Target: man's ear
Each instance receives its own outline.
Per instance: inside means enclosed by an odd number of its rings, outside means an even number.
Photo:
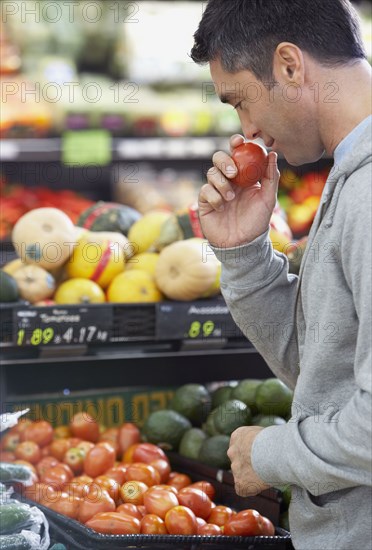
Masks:
[[[293,83],[302,86],[305,80],[305,63],[302,50],[294,44],[287,42],[282,42],[277,47],[274,53],[273,64],[273,71],[275,80],[284,83]]]

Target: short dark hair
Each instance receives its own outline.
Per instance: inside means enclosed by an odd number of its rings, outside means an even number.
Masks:
[[[287,41],[295,44],[325,66],[334,66],[345,65],[355,60],[367,58],[362,38],[358,16],[349,0],[209,0],[198,28],[194,36],[195,42],[191,52],[191,57],[196,63],[203,64],[219,59],[223,68],[227,72],[234,73],[245,69],[250,71],[261,81],[272,79],[273,66],[273,55],[278,44]]]

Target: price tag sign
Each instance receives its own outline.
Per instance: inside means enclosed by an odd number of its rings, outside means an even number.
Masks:
[[[156,330],[157,338],[161,340],[178,339],[210,340],[216,338],[238,338],[243,336],[241,332],[233,320],[224,301],[218,302],[213,302],[210,300],[190,303],[157,303]]]
[[[62,141],[62,159],[63,163],[71,165],[106,165],[110,163],[112,159],[112,138],[108,131],[104,130],[85,130],[83,131],[68,131],[63,134]]]
[[[31,346],[35,347],[44,346],[73,345],[82,345],[92,343],[104,343],[109,342],[112,330],[113,320],[112,308],[103,306],[96,309],[94,307],[76,306],[77,307],[57,308],[49,307],[31,308],[15,310],[13,314],[14,338],[14,344],[21,347],[26,346]]]

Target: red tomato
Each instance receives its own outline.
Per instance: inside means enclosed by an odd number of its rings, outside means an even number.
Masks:
[[[84,440],[94,442],[94,443],[98,441],[100,433],[99,430],[99,424],[92,416],[85,412],[80,412],[75,414],[71,421],[70,426],[71,433],[76,437],[80,438]]]
[[[168,481],[171,470],[171,469],[170,465],[168,461],[161,458],[159,458],[149,462],[150,466],[152,466],[159,472],[160,476],[160,483],[164,484]]]
[[[143,499],[143,503],[145,507],[148,514],[155,514],[161,518],[164,519],[168,511],[175,506],[179,505],[179,501],[176,495],[169,491],[165,489],[154,489],[150,488],[144,495]]]
[[[180,505],[174,507],[168,511],[165,517],[165,522],[166,528],[169,534],[186,535],[195,535],[197,532],[197,523],[195,515],[189,508]]]
[[[124,468],[117,466],[113,466],[113,467],[104,472],[104,475],[110,478],[115,480],[120,486],[125,482],[125,479],[126,467]]]
[[[46,470],[50,468],[59,464],[59,460],[52,456],[47,456],[45,457],[44,457],[37,463],[36,468],[37,472],[39,476],[42,476]]]
[[[229,507],[221,505],[218,505],[214,507],[213,506],[210,515],[207,520],[209,524],[210,523],[215,524],[219,526],[223,526],[232,518],[234,514],[233,510]]]
[[[264,524],[262,520],[262,516],[255,510],[251,509],[247,509],[239,512],[229,519],[224,526],[224,534],[228,536],[255,536],[262,535],[264,527]]]
[[[50,485],[43,483],[37,482],[31,486],[24,488],[23,493],[29,499],[39,503],[43,504],[44,502],[49,503],[58,498],[58,494]]]
[[[122,512],[128,515],[128,514],[133,516],[140,520],[141,520],[143,516],[136,505],[129,503],[123,503],[116,508],[116,512]]]
[[[191,478],[187,475],[182,473],[176,472],[171,472],[169,476],[168,483],[168,485],[174,486],[178,490],[180,490],[190,485],[191,483]]]
[[[58,495],[58,497],[55,501],[51,501],[47,506],[54,511],[69,517],[73,519],[77,519],[80,505],[81,499],[77,497],[73,497],[69,493],[63,492]]]
[[[136,425],[132,423],[125,423],[119,428],[118,438],[120,457],[127,451],[129,447],[141,441],[141,435],[140,431]]]
[[[1,439],[0,448],[4,451],[14,452],[16,448],[21,441],[21,436],[18,432],[13,433],[9,432]]]
[[[79,475],[82,473],[84,464],[85,455],[83,450],[77,447],[73,447],[68,449],[65,454],[63,459],[63,463],[67,464],[71,469],[75,475]]]
[[[41,459],[41,453],[40,448],[36,442],[30,441],[24,441],[19,444],[15,450],[15,457],[18,459],[25,460],[30,463],[35,464]]]
[[[199,517],[196,517],[197,525],[197,534],[199,534],[199,530],[202,526],[207,524],[207,522],[203,519]]]
[[[93,483],[106,490],[114,501],[117,503],[120,497],[120,485],[114,480],[104,475],[102,475],[95,478]]]
[[[221,527],[215,524],[207,523],[206,524],[198,528],[198,530],[197,534],[203,536],[219,536],[223,535]]]
[[[51,456],[50,453],[50,445],[47,445],[41,448],[41,454],[42,458],[46,457],[47,456]]]
[[[117,459],[118,458],[122,457],[121,456],[118,439],[119,432],[119,428],[109,428],[104,431],[104,432],[100,434],[99,441],[107,441],[114,447]]]
[[[148,464],[138,462],[134,462],[128,466],[127,470],[125,475],[126,481],[141,481],[149,487],[160,483],[160,475],[158,471],[153,467]]]
[[[265,175],[268,164],[268,155],[265,149],[255,143],[244,143],[233,150],[232,157],[238,170],[237,176],[230,180],[235,184],[241,187],[249,187],[255,185]]]
[[[275,529],[274,525],[269,518],[262,516],[262,535],[267,536],[274,536],[275,534]]]
[[[70,469],[71,475],[65,468],[66,465],[62,464],[59,464],[46,470],[41,477],[41,481],[46,484],[51,486],[55,491],[63,490],[64,486],[74,477]]]
[[[199,482],[195,482],[188,486],[188,487],[192,488],[196,488],[201,490],[205,493],[207,494],[211,501],[213,501],[215,497],[216,492],[214,487],[210,482],[206,481],[197,481]]]
[[[164,522],[161,518],[154,514],[146,514],[141,521],[141,531],[140,529],[141,534],[145,534],[158,535],[167,534],[167,530]]]
[[[54,439],[66,439],[72,436],[71,430],[70,430],[69,426],[65,425],[61,425],[63,426],[56,427],[54,430]]]
[[[178,494],[178,492],[177,488],[170,485],[164,484],[159,484],[151,487],[151,489],[164,489],[169,491],[176,495]]]
[[[89,476],[94,478],[102,474],[109,469],[114,466],[115,460],[115,451],[111,444],[107,442],[101,442],[97,444],[90,450],[84,460],[84,472]]]
[[[56,439],[50,444],[49,448],[49,452],[50,456],[52,456],[56,458],[60,461],[62,461],[65,454],[70,447],[70,443],[68,439]]]
[[[112,427],[114,428],[108,428],[103,431],[100,435],[99,437],[99,441],[113,441],[118,442],[119,430],[119,428]]]
[[[120,490],[120,494],[122,499],[124,503],[127,502],[137,505],[142,505],[143,501],[144,495],[148,489],[148,486],[144,483],[140,481],[128,481],[123,484]]]
[[[139,520],[131,516],[115,512],[109,512],[105,513],[99,513],[86,522],[86,526],[94,530],[95,531],[103,534],[114,535],[140,534],[140,529],[141,525]]]
[[[53,429],[50,423],[42,420],[42,421],[33,422],[26,427],[22,433],[21,436],[22,441],[33,441],[39,445],[39,447],[43,447],[51,443],[53,439]]]
[[[80,441],[76,446],[76,448],[81,449],[84,454],[85,457],[89,451],[94,447],[94,444],[92,442],[84,441]]]
[[[11,433],[17,433],[21,434],[26,428],[28,426],[33,422],[29,419],[24,417],[21,417],[18,421],[17,425],[11,428],[12,429],[8,432]]]
[[[199,489],[187,487],[181,490],[180,490],[177,496],[180,504],[187,507],[191,509],[197,517],[200,517],[206,520],[210,516],[211,510],[211,502],[207,494]]]
[[[13,452],[7,451],[0,451],[0,461],[3,462],[14,462],[14,461],[16,458],[15,454]]]
[[[148,464],[157,458],[161,458],[165,460],[169,461],[164,451],[159,447],[151,443],[140,443],[133,449],[133,458],[132,462],[143,462]]]
[[[99,488],[93,484],[88,491],[82,498],[79,508],[78,519],[80,522],[85,523],[95,515],[99,513],[106,512],[114,512],[116,507],[114,500],[110,496],[106,490]]]
[[[74,497],[82,497],[89,492],[89,488],[93,481],[93,478],[85,475],[81,475],[73,478],[70,482],[68,482],[64,489],[67,492]]]
[[[122,462],[125,463],[131,463],[134,461],[133,458],[134,451],[135,451],[139,444],[138,443],[130,446],[124,453],[122,457]]]
[[[137,508],[140,513],[142,517],[147,514],[146,509],[144,505],[138,505]]]
[[[74,437],[69,437],[68,440],[70,448],[73,447],[77,447],[79,443],[80,444],[82,440],[80,438]]]

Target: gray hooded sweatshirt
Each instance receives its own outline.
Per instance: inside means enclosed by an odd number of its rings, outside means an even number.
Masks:
[[[289,515],[293,544],[297,550],[366,550],[372,548],[371,462],[372,458],[371,363],[371,247],[372,233],[371,212],[372,159],[371,146],[372,127],[370,119],[362,134],[338,166],[334,166],[326,183],[319,208],[311,229],[299,276],[289,274],[287,257],[272,248],[267,232],[248,245],[227,249],[212,248],[222,263],[222,292],[235,321],[278,377],[294,390],[292,417],[286,424],[265,428],[255,439],[252,450],[252,466],[262,480],[274,486],[289,484],[293,487]]]

